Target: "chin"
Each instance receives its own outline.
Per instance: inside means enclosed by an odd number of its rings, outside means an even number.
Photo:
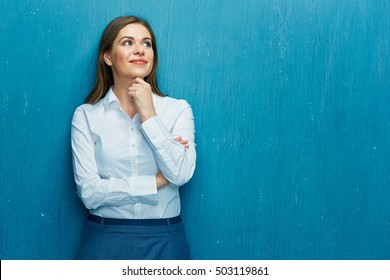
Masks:
[[[132,74],[128,76],[143,78],[141,79],[143,79],[149,75],[144,72],[136,73],[138,72],[132,72],[134,73],[130,73]]]

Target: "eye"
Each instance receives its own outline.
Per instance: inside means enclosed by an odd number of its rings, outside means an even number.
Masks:
[[[124,40],[122,44],[125,46],[132,46],[133,44],[134,43],[130,40],[125,40],[125,42]]]
[[[152,43],[150,41],[146,41],[144,42],[143,42],[142,46],[147,47],[152,47]]]

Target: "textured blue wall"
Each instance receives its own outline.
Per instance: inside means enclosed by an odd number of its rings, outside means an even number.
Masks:
[[[388,0],[297,0],[237,1],[233,0],[149,1],[59,1],[39,0],[23,1],[3,0],[0,5],[0,119],[2,127],[0,141],[0,259],[71,259],[78,244],[86,212],[76,194],[72,176],[70,146],[70,123],[73,111],[81,103],[91,87],[94,75],[94,57],[100,35],[107,23],[116,16],[130,14],[146,17],[154,28],[159,42],[160,66],[159,79],[162,90],[174,97],[187,99],[192,105],[196,118],[198,158],[198,167],[193,180],[182,188],[183,213],[193,258],[198,259],[390,259],[390,5]]]

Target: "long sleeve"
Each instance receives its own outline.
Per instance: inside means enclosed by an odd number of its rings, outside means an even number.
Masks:
[[[188,182],[191,178],[194,172],[196,163],[196,154],[194,138],[195,131],[194,126],[194,119],[192,110],[187,102],[183,102],[184,108],[178,116],[170,132],[159,116],[153,117],[141,124],[141,129],[153,151],[159,168],[166,179],[176,186],[180,186]],[[187,149],[181,144],[173,139],[179,136],[188,141],[190,147]]]
[[[77,187],[77,192],[87,209],[95,209],[102,206],[118,206],[128,204],[142,203],[151,205],[156,204],[158,200],[155,176],[131,176],[118,178],[114,177],[102,178],[99,174],[98,166],[96,162],[95,147],[96,144],[91,132],[84,109],[78,108],[75,112],[72,121],[71,134],[72,156],[74,172],[74,176]]]

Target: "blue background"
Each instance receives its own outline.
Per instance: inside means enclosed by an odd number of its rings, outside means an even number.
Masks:
[[[182,210],[193,259],[390,259],[390,95],[390,2],[386,0],[267,0],[237,1],[220,0],[122,1],[37,0],[25,1],[2,0],[0,7],[0,117],[1,125],[0,148],[0,259],[73,259],[87,213],[76,194],[72,171],[70,143],[70,123],[74,109],[83,102],[93,83],[96,51],[101,33],[110,20],[118,16],[132,14],[144,17],[150,22],[157,36],[160,61],[159,80],[161,90],[173,97],[186,99],[193,107],[195,116],[198,163],[194,178],[182,188]]]

